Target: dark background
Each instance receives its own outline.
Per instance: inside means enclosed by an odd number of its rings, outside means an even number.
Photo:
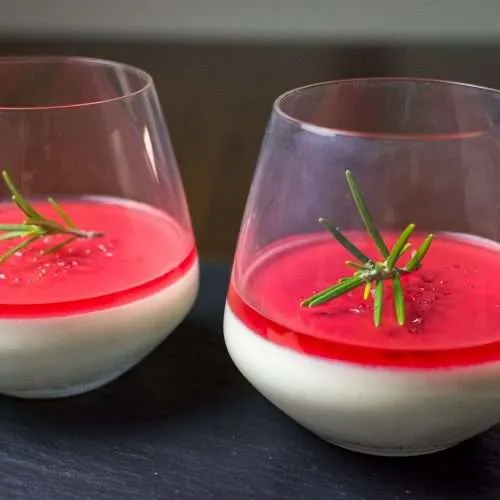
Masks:
[[[263,41],[203,42],[145,41],[128,37],[122,40],[48,39],[0,39],[0,55],[35,54],[76,55],[111,59],[139,66],[153,75],[172,138],[187,194],[201,258],[231,262],[241,217],[263,134],[273,101],[281,93],[293,87],[328,79],[376,76],[416,76],[447,79],[496,87],[500,87],[500,47],[495,44],[476,43],[430,44],[396,44],[303,43]]]

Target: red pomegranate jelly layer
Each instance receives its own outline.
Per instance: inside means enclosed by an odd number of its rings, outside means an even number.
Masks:
[[[163,212],[142,204],[110,198],[91,198],[76,200],[65,200],[61,203],[79,228],[102,232],[104,236],[94,239],[78,239],[49,255],[43,252],[62,241],[63,236],[57,235],[41,238],[13,256],[0,265],[0,318],[22,318],[55,316],[88,312],[124,304],[144,297],[173,283],[185,274],[196,260],[196,251],[191,234]],[[22,223],[23,215],[12,203],[1,203],[0,208],[0,223]],[[45,203],[34,203],[35,207],[45,216],[58,219],[51,206]],[[0,254],[4,252],[22,240],[0,241]]]
[[[239,259],[235,267],[228,296],[229,305],[234,314],[253,331],[273,342],[312,355],[364,364],[400,367],[441,367],[473,364],[500,359],[500,244],[468,235],[443,233],[437,235],[419,271],[402,278],[406,307],[406,324],[400,327],[395,321],[391,284],[386,281],[382,323],[378,329],[373,325],[373,300],[363,301],[363,289],[357,289],[324,305],[308,309],[300,306],[300,301],[314,293],[333,284],[340,278],[353,273],[344,264],[352,256],[328,235],[308,235],[289,238],[264,249],[245,274],[238,275]],[[371,256],[376,256],[373,246],[362,233],[351,233],[350,237],[360,248]],[[425,236],[418,234],[411,239],[414,247],[418,246]],[[395,235],[386,233],[383,238],[392,244]]]

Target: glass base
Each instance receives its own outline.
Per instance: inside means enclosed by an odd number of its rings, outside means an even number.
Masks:
[[[125,369],[121,369],[111,374],[96,380],[82,384],[78,384],[70,386],[66,386],[57,388],[49,388],[29,389],[2,393],[5,395],[18,398],[31,399],[51,399],[75,396],[98,389],[116,379],[125,373],[130,367],[127,366]]]
[[[321,437],[326,441],[334,445],[347,450],[364,454],[389,457],[409,457],[433,454],[453,447],[461,443],[460,442],[456,442],[431,446],[432,447],[418,448],[407,448],[403,447],[393,448],[375,447],[362,445],[362,444],[346,442]]]

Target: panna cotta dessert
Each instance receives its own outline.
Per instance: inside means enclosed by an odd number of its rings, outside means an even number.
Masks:
[[[267,398],[292,418],[324,439],[349,449],[383,455],[407,455],[429,453],[446,448],[486,430],[500,421],[500,244],[474,236],[450,233],[436,234],[421,269],[402,278],[406,303],[406,321],[403,327],[397,323],[393,308],[391,286],[386,287],[381,325],[377,328],[373,324],[373,301],[365,300],[363,290],[358,288],[315,308],[301,308],[301,302],[313,291],[324,289],[346,274],[345,262],[351,255],[325,232],[288,237],[262,249],[252,265],[240,274],[236,260],[227,299],[224,322],[225,341],[230,355],[244,376]],[[373,244],[364,233],[352,232],[348,237],[366,254],[373,255]],[[416,233],[411,240],[418,246],[425,236]],[[394,241],[394,235],[381,233],[386,241]]]
[[[485,431],[500,422],[500,226],[498,170],[496,116],[500,103],[500,91],[456,82],[400,77],[396,78],[360,78],[320,82],[287,91],[275,99],[262,143],[242,220],[227,298],[223,329],[228,352],[243,375],[276,407],[324,440],[355,451],[388,456],[420,455],[445,449]]]
[[[57,200],[65,210],[58,212],[51,201],[32,202],[32,207],[43,217],[63,224],[65,215],[72,216],[67,222],[88,231],[89,237],[72,237],[70,225],[68,234],[58,233],[51,224],[38,219],[29,221],[14,202],[0,202],[0,228],[4,231],[0,245],[0,307],[0,393],[27,398],[68,396],[94,389],[116,378],[141,360],[169,335],[184,318],[192,306],[198,290],[198,261],[192,232],[162,211],[141,203],[117,198],[83,197],[78,199]],[[30,229],[29,235],[19,230],[18,225],[25,223]],[[38,236],[30,240],[30,233]]]

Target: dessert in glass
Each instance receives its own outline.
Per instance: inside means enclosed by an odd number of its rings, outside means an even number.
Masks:
[[[0,167],[2,171],[0,213],[0,393],[27,398],[48,398],[75,395],[97,388],[121,375],[141,360],[169,335],[188,313],[196,297],[198,286],[198,258],[181,179],[152,79],[143,70],[110,61],[60,57],[0,58]]]
[[[451,447],[500,423],[500,164],[499,131],[500,91],[460,83],[408,78],[375,78],[325,82],[293,90],[275,100],[242,222],[225,309],[224,334],[228,352],[243,375],[277,407],[318,436],[341,447],[365,453],[394,456],[427,454]]]

